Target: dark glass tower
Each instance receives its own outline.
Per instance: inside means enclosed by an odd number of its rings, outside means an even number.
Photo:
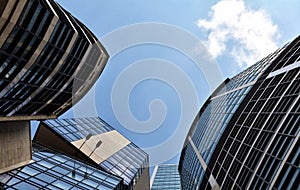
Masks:
[[[0,7],[0,173],[11,169],[12,166],[17,166],[27,163],[31,158],[30,120],[38,120],[56,118],[63,113],[82,98],[93,85],[103,70],[108,60],[108,55],[105,49],[93,34],[77,19],[52,0],[1,0]]]
[[[227,79],[207,100],[197,115],[189,132],[181,155],[179,167],[183,189],[278,189],[299,189],[299,176],[300,170],[299,165],[300,151],[299,147],[300,105],[300,36],[296,39],[231,79]]]
[[[59,116],[79,100],[91,87],[98,78],[104,67],[108,59],[108,55],[105,50],[95,36],[78,20],[52,0],[24,0],[20,1],[10,0],[2,0],[0,10],[1,20],[0,27],[0,121],[38,119],[51,118]]]
[[[115,130],[103,120],[98,117],[94,117],[90,118],[84,118],[47,120],[41,123],[37,131],[33,141],[43,145],[63,152],[79,159],[102,170],[122,178],[125,189],[132,190],[132,189],[137,190],[141,189],[146,190],[150,187],[149,171],[148,167],[149,161],[148,155],[142,150]]]

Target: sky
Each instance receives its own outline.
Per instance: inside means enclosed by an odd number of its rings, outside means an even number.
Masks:
[[[149,153],[151,165],[166,163],[177,163],[185,137],[194,118],[201,106],[215,88],[225,79],[233,76],[296,37],[299,33],[300,26],[297,22],[300,12],[299,0],[253,0],[249,1],[237,0],[130,0],[111,0],[107,1],[99,0],[57,0],[59,4],[84,23],[98,38],[110,54],[110,58],[102,74],[88,95],[72,109],[59,118],[81,117],[98,115],[122,134]]]

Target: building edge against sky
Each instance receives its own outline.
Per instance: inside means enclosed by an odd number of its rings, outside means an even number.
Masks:
[[[160,165],[156,165],[155,167],[152,175],[150,184],[151,190],[159,190],[168,189],[177,190],[181,190],[180,175],[179,176],[178,165],[176,164],[164,164]]]
[[[232,79],[225,80],[225,86],[221,85],[209,98],[199,112],[189,133],[182,154],[179,167],[181,174],[182,186],[186,189],[199,188],[203,189],[218,188],[281,188],[292,189],[298,186],[299,176],[299,80],[299,37],[295,40],[246,70]],[[93,84],[101,73],[107,61],[108,56],[105,50],[89,30],[75,18],[57,4],[51,0],[28,1],[4,0],[0,7],[0,60],[3,64],[0,69],[0,154],[0,173],[30,163],[31,157],[30,125],[29,120],[34,119],[44,120],[57,117],[67,110],[83,96]]]
[[[109,56],[104,48],[95,36],[78,20],[52,0],[24,0],[20,1],[12,0],[2,0],[0,7],[0,62],[1,60],[0,72],[0,171],[4,171],[30,162],[31,156],[30,120],[35,120],[56,118],[63,113],[83,97],[99,77],[105,66]]]
[[[60,119],[48,120],[41,122],[34,137],[33,141],[44,146],[49,147],[63,153],[81,160],[84,162],[97,168],[122,178],[123,180],[124,188],[131,190],[137,190],[141,189],[146,190],[150,188],[149,165],[149,155],[146,153],[132,142],[123,136],[99,117],[90,117],[88,118]]]
[[[33,162],[19,168],[0,174],[0,188],[23,189],[55,189],[59,188],[66,189],[97,189],[146,190],[150,188],[149,170],[148,166],[149,162],[149,157],[145,152],[120,134],[104,121],[98,117],[91,117],[87,118],[59,119],[46,120],[41,122],[33,140]]]
[[[300,168],[299,164],[300,152],[299,139],[300,133],[299,129],[300,123],[300,36],[231,79],[226,79],[224,83],[214,91],[204,104],[197,115],[188,134],[181,154],[179,166],[182,188],[187,189],[268,189],[299,189]]]

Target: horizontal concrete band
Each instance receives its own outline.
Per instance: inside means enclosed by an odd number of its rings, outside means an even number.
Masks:
[[[277,75],[281,74],[294,69],[300,67],[300,61],[296,62],[287,66],[284,67],[280,69],[274,71],[270,73],[269,74],[267,77],[268,78],[270,78]]]

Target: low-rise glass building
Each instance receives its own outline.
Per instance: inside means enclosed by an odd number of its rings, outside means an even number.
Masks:
[[[41,122],[33,141],[48,147],[51,147],[57,150],[76,157],[81,160],[102,170],[120,177],[123,179],[124,186],[128,189],[149,189],[150,185],[149,172],[148,166],[149,162],[148,156],[145,152],[115,130],[107,123],[98,117],[93,117],[89,118],[59,119],[52,120],[48,120]]]
[[[51,190],[80,189],[84,189],[88,190],[92,189],[111,190],[123,190],[123,180],[119,177],[104,171],[102,171],[95,167],[88,165],[81,161],[64,154],[34,143],[33,145],[32,162],[23,167],[9,171],[0,175],[0,189],[32,190],[45,189]]]

